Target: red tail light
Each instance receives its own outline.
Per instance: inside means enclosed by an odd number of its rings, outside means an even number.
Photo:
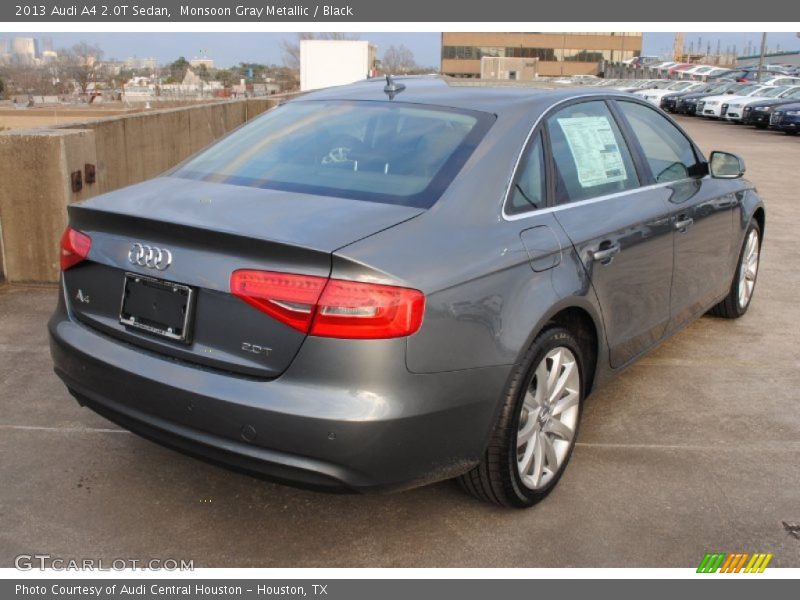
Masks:
[[[60,267],[63,272],[86,259],[89,253],[91,246],[91,238],[87,235],[78,231],[68,227],[62,236],[60,247]]]
[[[231,276],[231,293],[265,313],[302,332],[317,336],[356,339],[376,339],[410,336],[420,328],[424,311],[425,299],[422,293],[414,289],[309,276],[253,270],[237,270]]]
[[[422,293],[413,289],[332,279],[326,286],[318,303],[317,313],[312,325],[311,334],[326,337],[371,339],[401,337],[413,334],[420,328],[423,316],[425,299]]]
[[[302,332],[308,333],[318,300],[328,280],[324,277],[306,276],[265,271],[245,270],[237,270],[232,274],[230,283],[232,294],[265,313]]]

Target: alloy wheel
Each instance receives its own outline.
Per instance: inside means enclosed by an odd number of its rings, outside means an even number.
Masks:
[[[579,415],[581,383],[578,363],[572,351],[565,347],[556,347],[548,352],[536,367],[522,404],[517,435],[517,469],[523,484],[529,489],[538,490],[547,486],[565,465],[574,437]]]
[[[758,233],[754,228],[748,234],[743,253],[739,270],[738,301],[740,309],[746,308],[751,298],[755,285],[759,262],[759,238]]]

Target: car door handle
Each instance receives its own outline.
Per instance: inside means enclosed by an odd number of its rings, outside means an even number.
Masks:
[[[600,249],[592,251],[590,254],[593,261],[598,261],[604,264],[610,263],[614,256],[615,256],[621,251],[621,247],[617,242],[609,245],[601,245]]]
[[[675,222],[674,226],[677,231],[681,232],[685,232],[689,226],[691,226],[694,222],[693,218],[689,217],[685,218],[679,218],[679,220]]]

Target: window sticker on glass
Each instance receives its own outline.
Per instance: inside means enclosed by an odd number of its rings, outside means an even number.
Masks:
[[[558,118],[557,120],[565,136],[574,160],[580,185],[585,188],[626,180],[627,176],[622,156],[614,135],[611,124],[607,118],[602,117],[584,117]]]

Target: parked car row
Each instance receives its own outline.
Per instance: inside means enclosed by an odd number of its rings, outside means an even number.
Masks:
[[[596,85],[631,93],[642,98],[668,112],[750,125],[763,129],[772,128],[791,135],[800,130],[800,77],[771,73],[766,77],[762,76],[760,83],[728,79],[719,79],[711,81],[677,81],[669,79],[615,80],[604,80]]]
[[[764,129],[770,127],[790,135],[797,133],[800,113],[800,79],[796,79],[793,85],[770,85],[734,82],[724,84],[704,91],[682,95],[678,93],[667,101],[662,98],[660,105],[662,109],[672,112],[685,114],[749,125]]]
[[[649,66],[651,70],[661,76],[672,79],[704,80],[722,75],[730,70],[722,67],[692,63],[686,63],[670,61]]]
[[[732,68],[728,68],[710,65],[672,61],[662,62],[650,61],[644,64],[634,64],[633,66],[642,67],[641,75],[664,79],[704,81],[723,78],[741,82],[755,82],[759,79],[757,66],[747,66]],[[800,67],[788,65],[768,64],[762,66],[762,77],[795,76],[800,76]]]

